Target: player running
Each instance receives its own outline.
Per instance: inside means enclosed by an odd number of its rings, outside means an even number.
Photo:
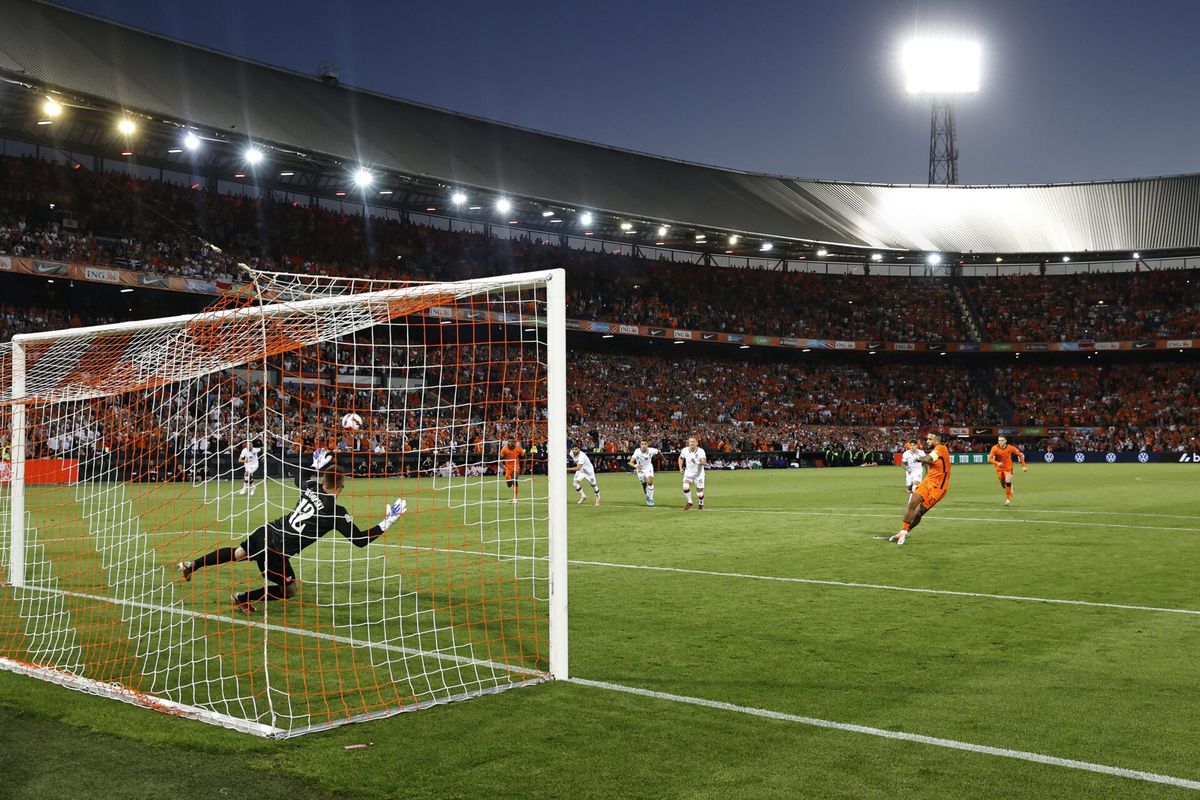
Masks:
[[[1011,505],[1012,495],[1013,461],[1014,457],[1020,461],[1023,473],[1028,471],[1023,453],[1015,446],[1009,445],[1005,436],[999,436],[996,444],[990,450],[988,459],[994,466],[1001,486],[1005,493],[1005,506]]]
[[[922,481],[925,471],[925,465],[919,459],[927,454],[921,449],[915,440],[910,440],[905,443],[907,447],[901,456],[901,464],[905,472],[905,484],[911,501],[913,492],[918,484]]]
[[[600,493],[592,463],[588,455],[581,450],[578,445],[573,445],[570,451],[570,456],[574,464],[568,467],[568,471],[573,473],[573,486],[579,497],[577,504],[581,504],[587,499],[582,488],[582,482],[587,481],[593,489],[595,506],[600,506]]]
[[[950,471],[950,455],[947,447],[941,443],[941,435],[932,431],[926,434],[927,455],[918,458],[919,463],[928,464],[928,470],[923,480],[917,485],[910,499],[900,531],[888,540],[903,545],[912,529],[918,525],[924,514],[943,499],[948,490],[948,482]]]
[[[517,443],[516,437],[510,437],[507,442],[500,450],[499,458],[504,467],[506,485],[512,488],[513,492],[512,503],[516,504],[518,500],[519,488],[519,476],[521,472],[521,460],[526,451]]]
[[[246,494],[253,495],[256,489],[254,477],[259,467],[259,457],[263,449],[257,446],[257,441],[248,440],[240,452],[239,461],[243,466],[243,487],[237,494],[241,495]]]
[[[686,446],[680,453],[678,460],[678,467],[683,474],[682,488],[686,500],[685,511],[693,507],[691,487],[695,484],[698,501],[698,510],[704,510],[705,467],[707,463],[705,451],[698,447],[698,438],[690,437]]]
[[[641,484],[646,500],[646,506],[654,507],[654,458],[660,454],[659,450],[649,446],[649,440],[642,439],[639,448],[634,450],[629,461],[629,465],[635,468],[637,476]]]
[[[236,608],[245,613],[256,612],[255,604],[263,599],[276,600],[292,597],[297,590],[295,573],[289,559],[331,531],[336,530],[358,547],[365,547],[384,533],[406,510],[407,502],[399,497],[387,507],[384,518],[375,526],[365,531],[359,529],[346,509],[337,502],[337,495],[344,489],[345,477],[334,468],[322,473],[317,481],[306,484],[292,512],[258,528],[238,546],[219,548],[193,561],[182,561],[176,567],[185,582],[199,569],[233,561],[253,560],[271,585],[233,594],[232,600]]]

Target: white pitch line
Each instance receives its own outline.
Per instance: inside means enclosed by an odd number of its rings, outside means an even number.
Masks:
[[[992,523],[1011,525],[1045,525],[1144,530],[1160,532],[1171,531],[1194,533],[1200,533],[1200,528],[1148,526],[1095,522],[1079,522],[1055,520],[1030,520],[1017,517],[1008,518],[998,517],[963,517],[939,515],[923,518],[921,522],[938,521],[962,521]],[[904,509],[900,508],[894,513],[885,514],[862,511],[824,511],[789,509],[774,509],[766,508],[744,509],[713,508],[707,507],[703,513],[708,514],[763,514],[836,517],[866,517],[902,520]],[[640,503],[625,503],[613,502],[608,505],[642,507]]]
[[[697,706],[816,727],[903,741],[1084,771],[1186,789],[1200,792],[1200,781],[1143,771],[1007,748],[998,747],[918,734],[826,720],[702,698],[667,693],[602,681],[571,677],[567,681],[580,685],[660,700]]]

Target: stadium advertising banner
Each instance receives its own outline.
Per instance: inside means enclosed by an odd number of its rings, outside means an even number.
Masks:
[[[1175,463],[1200,465],[1200,452],[1174,453],[1154,452],[1080,451],[1069,450],[1063,451],[1031,452],[1026,454],[1027,462],[1034,464],[1040,461],[1047,464],[1124,463]],[[981,465],[989,463],[987,453],[951,453],[951,464],[958,465],[974,464]],[[895,463],[900,464],[901,453],[894,453],[893,458]]]
[[[925,343],[822,339],[740,334],[646,326],[609,321],[567,319],[567,329],[605,334],[736,344],[750,343],[759,346],[785,348],[802,348],[846,351],[947,352],[963,353],[1016,352],[1075,352],[1095,350],[1131,350],[1192,349],[1200,347],[1200,341],[1194,338],[1153,340],[1096,342],[1092,340],[1069,342],[931,342]],[[0,271],[29,275],[62,277],[78,281],[218,296],[236,285],[227,276],[211,279],[166,275],[115,267],[12,256],[0,256]],[[434,307],[427,312],[433,317],[484,320],[508,324],[525,324],[526,320],[495,312],[475,311],[470,318],[460,309]]]

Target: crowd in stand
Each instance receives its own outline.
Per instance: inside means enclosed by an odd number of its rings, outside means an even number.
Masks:
[[[639,257],[564,248],[553,237],[510,239],[463,231],[453,232],[396,220],[350,214],[268,198],[260,200],[28,159],[0,158],[0,252],[119,266],[226,282],[240,276],[239,262],[268,270],[387,279],[442,280],[501,274],[561,266],[569,270],[569,317],[720,331],[815,338],[914,341],[970,340],[970,311],[963,315],[950,284],[941,279],[825,275],[815,273],[733,269],[647,260]],[[1200,276],[1195,271],[1141,272],[1103,275],[1035,276],[965,279],[959,282],[974,309],[983,340],[1024,341],[1200,336]]]

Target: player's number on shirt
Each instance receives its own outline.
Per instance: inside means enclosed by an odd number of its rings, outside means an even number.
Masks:
[[[296,533],[302,533],[306,522],[315,515],[317,510],[311,502],[305,500],[298,504],[288,519],[288,523]]]

